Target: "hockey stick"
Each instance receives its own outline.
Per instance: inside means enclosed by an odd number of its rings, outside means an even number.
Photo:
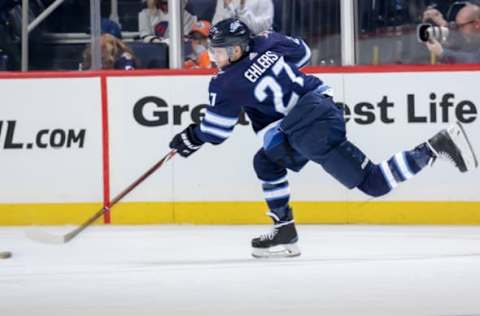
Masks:
[[[112,199],[109,206],[104,206],[91,217],[78,227],[64,235],[53,235],[40,230],[30,230],[26,232],[27,237],[35,241],[52,244],[65,244],[73,239],[108,211],[141,183],[162,166],[165,162],[169,160],[176,154],[176,150],[172,150],[136,180],[120,193]]]

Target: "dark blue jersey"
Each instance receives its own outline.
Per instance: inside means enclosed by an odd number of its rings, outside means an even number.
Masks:
[[[249,53],[241,60],[225,67],[210,82],[209,89],[210,105],[207,109],[206,114],[199,127],[195,129],[196,136],[203,141],[217,144],[223,142],[232,132],[243,107],[251,122],[254,131],[258,132],[270,124],[283,118],[296,104],[299,98],[324,84],[316,77],[303,74],[299,69],[309,61],[311,55],[309,47],[302,40],[293,38],[274,32],[267,32],[256,37],[251,41]]]

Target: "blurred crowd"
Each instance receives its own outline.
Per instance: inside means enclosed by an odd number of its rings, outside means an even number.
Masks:
[[[480,63],[480,7],[476,1],[428,0],[357,0],[356,6],[357,50],[357,64],[428,63]],[[207,51],[208,29],[214,24],[223,19],[235,16],[247,24],[255,35],[270,29],[292,35],[304,37],[312,47],[313,65],[338,65],[341,59],[340,34],[340,5],[338,0],[189,0],[184,2],[182,21],[184,36],[184,67],[189,69],[214,67],[210,61]],[[130,69],[168,67],[168,47],[170,38],[168,0],[124,0],[141,6],[134,14],[138,26],[134,37],[125,38],[126,32],[120,23],[106,14],[102,14],[101,28],[102,32],[101,44],[102,64],[104,69]],[[20,68],[21,0],[0,0],[0,70],[15,70]],[[29,0],[31,11],[30,21],[54,0]],[[91,69],[90,45],[84,44],[79,62],[81,69]],[[81,0],[65,0],[62,6],[82,11]],[[58,13],[57,24],[68,25],[69,21]],[[89,13],[84,11],[77,13],[89,24]],[[30,33],[31,41],[42,37]],[[38,45],[37,54],[41,56],[42,47]],[[67,27],[57,26],[53,31]],[[38,28],[37,33],[42,32],[42,28]]]
[[[210,60],[207,50],[207,42],[209,30],[212,25],[224,19],[236,16],[248,25],[254,34],[257,34],[272,29],[274,12],[273,4],[272,0],[220,0],[216,2],[215,8],[211,15],[211,19],[202,19],[195,14],[195,10],[188,11],[187,6],[189,2],[186,2],[183,12],[183,28],[186,50],[184,67],[189,69],[202,68],[210,68],[213,66]],[[138,15],[138,24],[139,38],[142,42],[150,44],[164,44],[168,45],[170,36],[169,31],[168,0],[145,0],[145,8]],[[123,58],[121,54],[125,54],[125,49],[118,49],[117,58]],[[102,43],[102,56],[106,50]],[[125,63],[118,63],[117,69]],[[104,28],[104,36],[108,36]],[[105,23],[112,24],[112,20]],[[129,69],[132,69],[130,64],[128,64]],[[129,56],[132,52],[127,52]]]

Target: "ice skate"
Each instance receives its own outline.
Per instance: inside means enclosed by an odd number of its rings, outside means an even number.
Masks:
[[[256,238],[252,239],[252,256],[256,258],[279,258],[300,256],[301,253],[297,245],[298,237],[293,220],[285,222],[275,222],[271,231]]]
[[[461,172],[466,172],[474,168],[478,167],[478,161],[472,146],[461,124],[457,122],[455,125],[452,125],[446,129],[442,130],[427,141],[427,144],[434,154],[432,163],[439,157],[448,161],[455,165]]]

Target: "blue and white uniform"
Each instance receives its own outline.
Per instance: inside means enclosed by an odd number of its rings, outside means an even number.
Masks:
[[[242,109],[246,112],[256,133],[262,134],[264,144],[254,157],[254,168],[262,186],[265,198],[270,209],[270,214],[277,221],[287,221],[292,220],[288,207],[290,191],[286,170],[299,171],[309,160],[318,163],[329,173],[349,189],[357,187],[368,195],[377,196],[385,194],[395,187],[398,182],[404,181],[422,169],[431,157],[431,153],[426,146],[398,154],[389,160],[378,165],[373,163],[353,144],[347,140],[343,109],[335,104],[331,96],[331,89],[316,77],[302,73],[299,69],[310,61],[311,51],[304,41],[273,32],[266,32],[251,40],[249,52],[240,60],[223,68],[218,75],[211,80],[209,88],[210,104],[200,125],[194,129],[195,136],[201,141],[219,144],[226,140],[232,133]]]
[[[255,132],[259,131],[268,125],[284,117],[296,103],[300,97],[322,85],[322,81],[315,77],[306,75],[298,70],[310,60],[311,52],[307,45],[301,40],[292,38],[273,32],[266,32],[253,39],[250,51],[242,60],[226,67],[215,77],[211,80],[209,88],[210,105],[207,109],[205,118],[196,133],[199,139],[203,141],[219,144],[231,135],[233,129],[243,108],[251,121]]]

